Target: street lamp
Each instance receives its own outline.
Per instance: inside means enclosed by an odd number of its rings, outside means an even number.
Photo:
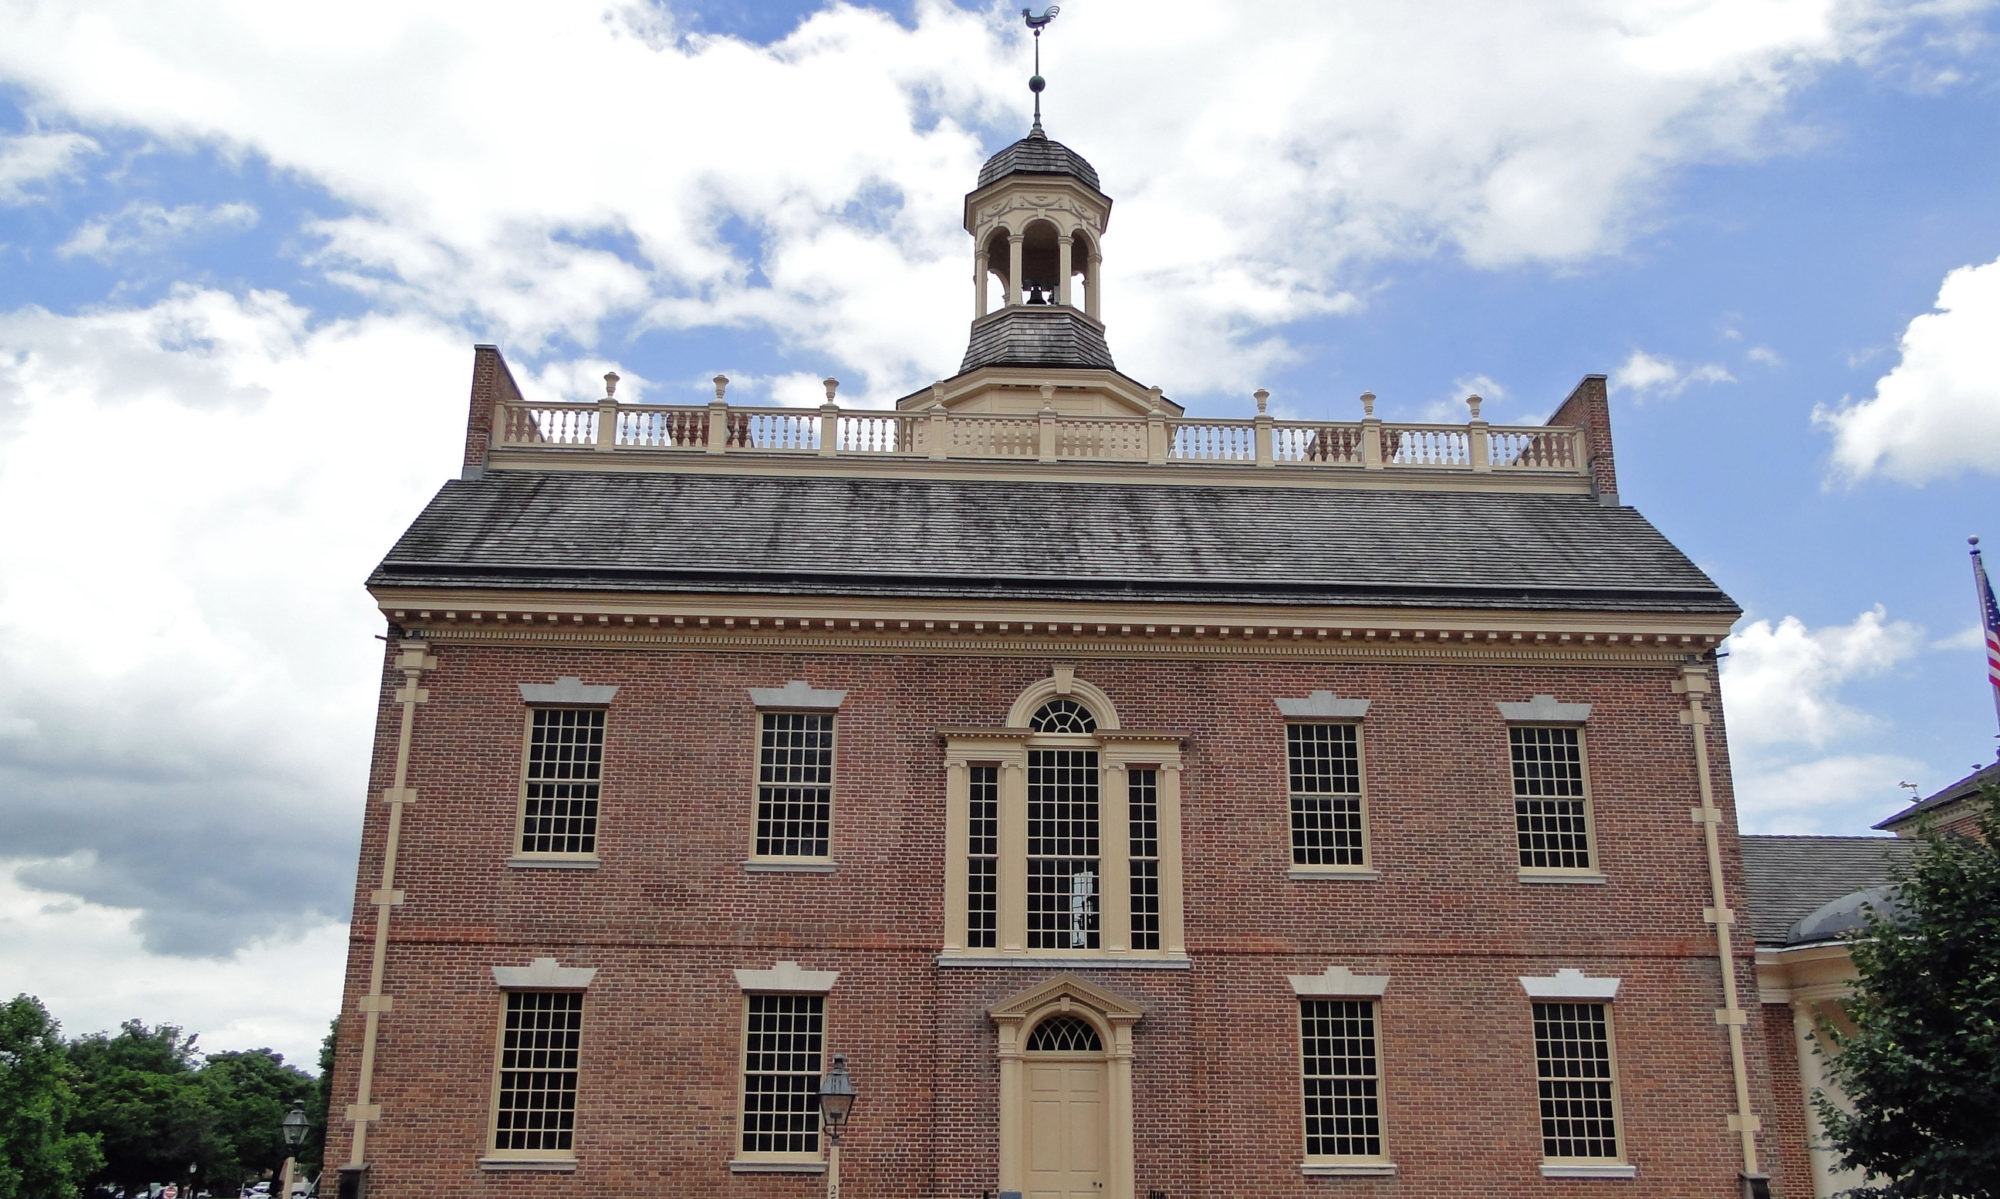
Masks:
[[[856,1093],[846,1067],[844,1055],[836,1054],[830,1071],[822,1078],[818,1096],[822,1119],[830,1140],[827,1199],[840,1199],[840,1133],[850,1114]]]
[[[282,1169],[279,1193],[280,1199],[290,1199],[296,1158],[296,1151],[304,1141],[309,1128],[309,1121],[300,1104],[295,1103],[292,1109],[281,1121],[280,1129],[288,1154]]]

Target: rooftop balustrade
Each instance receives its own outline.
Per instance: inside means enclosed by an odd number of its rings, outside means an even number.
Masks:
[[[732,405],[720,400],[706,405],[628,404],[609,397],[594,403],[500,403],[495,406],[491,446],[497,451],[550,451],[647,456],[706,455],[1054,463],[1080,462],[1406,472],[1412,471],[1583,476],[1589,472],[1581,429],[1573,426],[1494,426],[1476,418],[1461,425],[1381,421],[1370,415],[1358,422],[1278,420],[1263,414],[1248,420],[1174,418],[1158,413],[1142,417],[1066,416],[1046,407],[1036,414],[955,413],[939,405],[917,412],[842,408],[830,402],[816,409]]]

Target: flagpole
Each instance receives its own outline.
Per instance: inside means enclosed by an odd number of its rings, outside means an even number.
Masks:
[[[1991,582],[1985,570],[1978,535],[1968,537],[1973,571],[1977,606],[1980,614],[1980,626],[1988,679],[1995,705],[1996,725],[2000,725],[2000,608],[1996,608]]]

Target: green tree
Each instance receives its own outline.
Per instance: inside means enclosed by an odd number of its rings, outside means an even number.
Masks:
[[[68,1199],[101,1162],[96,1138],[71,1127],[77,1104],[73,1083],[75,1074],[57,1024],[36,998],[23,994],[0,1007],[0,1199]]]
[[[309,1121],[308,1135],[299,1155],[302,1164],[316,1177],[324,1172],[328,1114],[331,1106],[334,1063],[337,1055],[339,1017],[334,1017],[319,1050],[318,1074],[312,1095],[305,1108]]]
[[[210,1053],[198,1076],[208,1092],[208,1105],[215,1114],[215,1155],[202,1161],[202,1180],[214,1191],[233,1190],[246,1177],[275,1169],[287,1152],[282,1140],[282,1120],[295,1104],[302,1106],[312,1097],[313,1079],[297,1068],[284,1064],[281,1054],[263,1048],[242,1052]]]
[[[1926,831],[1927,848],[1895,876],[1900,889],[1895,912],[1866,911],[1867,925],[1849,943],[1859,977],[1846,1007],[1856,1031],[1821,1030],[1838,1054],[1828,1054],[1827,1073],[1854,1106],[1851,1115],[1817,1094],[1815,1103],[1844,1166],[1868,1172],[1870,1183],[1847,1194],[1872,1199],[2000,1199],[2000,788],[1989,787],[1980,795],[1979,837],[1942,836]]]
[[[70,1045],[70,1056],[79,1073],[77,1127],[98,1135],[106,1163],[96,1178],[128,1190],[153,1182],[186,1181],[189,1165],[216,1161],[222,1154],[219,1117],[198,1074],[199,1059],[194,1037],[169,1024],[150,1028],[138,1020],[127,1021],[115,1036],[99,1033],[80,1038]]]

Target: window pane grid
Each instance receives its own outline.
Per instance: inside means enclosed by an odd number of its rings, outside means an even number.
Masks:
[[[521,853],[594,854],[601,780],[605,712],[600,709],[533,709],[525,771]]]
[[[1295,865],[1365,865],[1365,848],[1363,834],[1358,728],[1351,724],[1287,724],[1287,750],[1293,861]]]
[[[822,1059],[824,997],[819,995],[755,995],[749,995],[746,1033],[741,1146],[746,1154],[803,1154],[819,1152],[819,1119],[818,1096]]]
[[[1302,1068],[1307,1156],[1312,1157],[1380,1157],[1382,1153],[1379,1078],[1376,1051],[1375,1004],[1366,1000],[1301,1000]]]
[[[1130,943],[1133,950],[1157,950],[1161,946],[1158,801],[1157,769],[1135,769],[1128,770],[1128,791],[1130,906]]]
[[[1549,1159],[1617,1159],[1618,1153],[1608,1023],[1604,1004],[1535,1003],[1534,1012],[1537,1069],[1544,1154]]]
[[[833,740],[833,719],[830,715],[810,713],[763,713],[761,724],[758,804],[755,854],[770,857],[828,857],[829,841]]]
[[[1591,864],[1579,730],[1573,728],[1513,727],[1509,730],[1520,866],[1538,868],[1587,869]]]
[[[1030,948],[1096,949],[1100,947],[1097,874],[1100,851],[1098,755],[1094,750],[1032,750],[1029,755],[1028,786],[1028,932]]]
[[[1042,705],[1030,719],[1030,730],[1037,733],[1064,733],[1087,734],[1096,731],[1095,716],[1079,702],[1066,698],[1055,698]]]
[[[970,767],[970,817],[968,835],[968,882],[967,945],[971,948],[993,948],[997,942],[998,854],[998,767],[989,765]]]
[[[501,1048],[494,1149],[559,1153],[573,1150],[582,1006],[582,994],[574,992],[508,992]]]

